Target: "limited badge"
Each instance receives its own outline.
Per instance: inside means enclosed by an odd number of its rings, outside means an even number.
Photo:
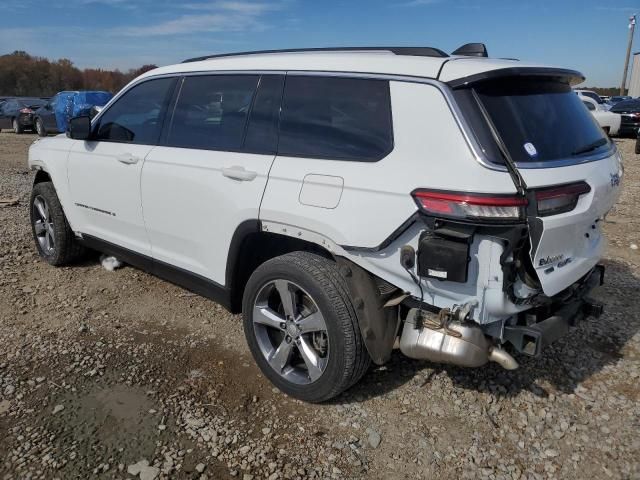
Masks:
[[[529,142],[528,142],[524,144],[524,148],[530,157],[536,157],[538,153],[537,150],[533,144]]]

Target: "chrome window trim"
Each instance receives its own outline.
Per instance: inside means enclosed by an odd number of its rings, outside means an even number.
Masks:
[[[401,82],[426,84],[435,87],[442,94],[471,153],[475,160],[484,167],[495,171],[508,172],[506,166],[494,163],[488,159],[453,96],[451,86],[441,81],[427,77],[381,73],[340,71],[302,70],[207,70],[180,72],[174,72],[147,76],[139,80],[134,80],[117,93],[96,117],[91,122],[96,121],[125,93],[136,86],[149,80],[170,77],[180,77],[206,75],[237,75],[241,74],[254,75],[285,75],[289,74],[317,76],[334,76],[338,77],[378,79]],[[607,158],[615,154],[617,149],[614,143],[610,142],[611,148],[603,152],[574,158],[562,159],[544,162],[518,162],[514,165],[519,169],[531,169],[552,168],[577,165],[600,160]]]

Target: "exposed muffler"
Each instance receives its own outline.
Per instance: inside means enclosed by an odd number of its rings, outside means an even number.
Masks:
[[[400,349],[403,354],[411,358],[427,360],[439,363],[447,363],[467,367],[479,367],[490,361],[496,362],[506,369],[511,370],[518,368],[518,364],[512,356],[500,347],[492,345],[479,327],[469,322],[462,322],[458,320],[452,320],[449,312],[445,311],[439,316],[429,312],[421,311],[421,319],[418,315],[418,309],[410,310],[405,322],[400,342]]]

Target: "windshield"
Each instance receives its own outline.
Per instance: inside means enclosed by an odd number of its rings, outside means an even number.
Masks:
[[[568,84],[556,80],[522,79],[516,80],[507,78],[494,82],[481,84],[475,87],[479,99],[506,146],[514,162],[519,163],[544,162],[574,158],[584,155],[596,153],[610,148],[610,143],[578,96],[573,92]],[[492,145],[487,148],[492,158],[501,158]],[[485,139],[479,138],[482,143],[487,143],[486,134]]]

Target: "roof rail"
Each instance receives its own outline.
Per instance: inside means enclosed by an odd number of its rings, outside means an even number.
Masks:
[[[430,47],[330,47],[326,48],[311,48],[289,49],[251,51],[232,53],[210,55],[186,59],[181,63],[186,63],[199,61],[216,58],[263,54],[282,53],[317,52],[340,52],[373,51],[387,51],[397,55],[437,57],[441,58],[448,57],[445,52],[439,49]]]

